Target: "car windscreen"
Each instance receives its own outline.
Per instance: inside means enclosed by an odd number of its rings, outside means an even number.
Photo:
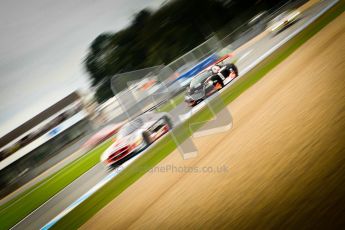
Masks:
[[[194,77],[191,82],[190,85],[191,88],[199,87],[201,83],[202,84],[210,75],[211,74],[207,71],[202,73],[201,73]]]
[[[119,137],[122,137],[127,136],[132,133],[136,130],[140,128],[143,124],[143,120],[139,118],[140,119],[136,119],[128,123],[122,127],[118,134]]]

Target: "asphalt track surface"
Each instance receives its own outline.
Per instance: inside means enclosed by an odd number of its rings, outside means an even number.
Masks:
[[[102,179],[107,175],[107,172],[102,164],[100,163],[84,174],[53,197],[37,209],[30,214],[15,226],[13,229],[38,229],[42,227],[66,208],[73,202],[89,190]],[[270,49],[282,41],[285,37],[305,24],[309,20],[319,13],[330,1],[324,1],[326,2],[321,2],[304,11],[300,20],[285,30],[275,36],[268,34],[250,46],[242,50],[236,54],[239,59],[237,63],[240,77],[243,70],[249,66]],[[176,123],[179,121],[179,116],[187,113],[190,109],[184,103],[179,105],[173,110],[170,112]]]

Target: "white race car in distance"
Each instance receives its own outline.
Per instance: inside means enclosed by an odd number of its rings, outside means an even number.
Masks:
[[[300,11],[296,10],[291,10],[293,11],[286,11],[282,13],[270,21],[269,25],[268,26],[270,32],[275,34],[280,32],[297,21],[300,15]]]

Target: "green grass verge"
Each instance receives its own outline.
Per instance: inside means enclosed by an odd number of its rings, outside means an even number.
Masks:
[[[66,166],[57,172],[31,188],[27,191],[1,206],[0,211],[0,229],[8,229],[17,223],[30,213],[68,185],[99,162],[100,156],[105,149],[112,143],[108,140],[76,160]]]
[[[97,212],[148,171],[173,151],[177,147],[170,133],[149,151],[148,151],[138,160],[137,160],[111,181],[80,205],[73,210],[52,227],[58,229],[74,229],[79,227]],[[263,61],[220,95],[226,104],[232,101],[248,88],[253,85],[304,43],[330,22],[344,11],[344,1],[341,1],[320,17],[294,38],[289,41],[273,54]],[[201,127],[201,123],[212,118],[212,114],[208,108],[204,108],[198,113],[194,115],[185,123],[177,127],[174,132],[175,138],[179,140],[179,143],[192,135],[191,124],[199,124],[193,127],[194,130]],[[217,100],[213,100],[213,109],[217,112],[224,108],[224,103],[217,103]]]

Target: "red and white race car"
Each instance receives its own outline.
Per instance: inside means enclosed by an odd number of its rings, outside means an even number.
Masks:
[[[115,142],[103,153],[100,160],[110,167],[114,166],[115,167],[119,165],[130,158],[130,157],[144,149],[155,141],[161,137],[166,133],[172,128],[172,124],[171,119],[167,113],[161,113],[147,112],[130,121],[121,128],[118,133]]]

